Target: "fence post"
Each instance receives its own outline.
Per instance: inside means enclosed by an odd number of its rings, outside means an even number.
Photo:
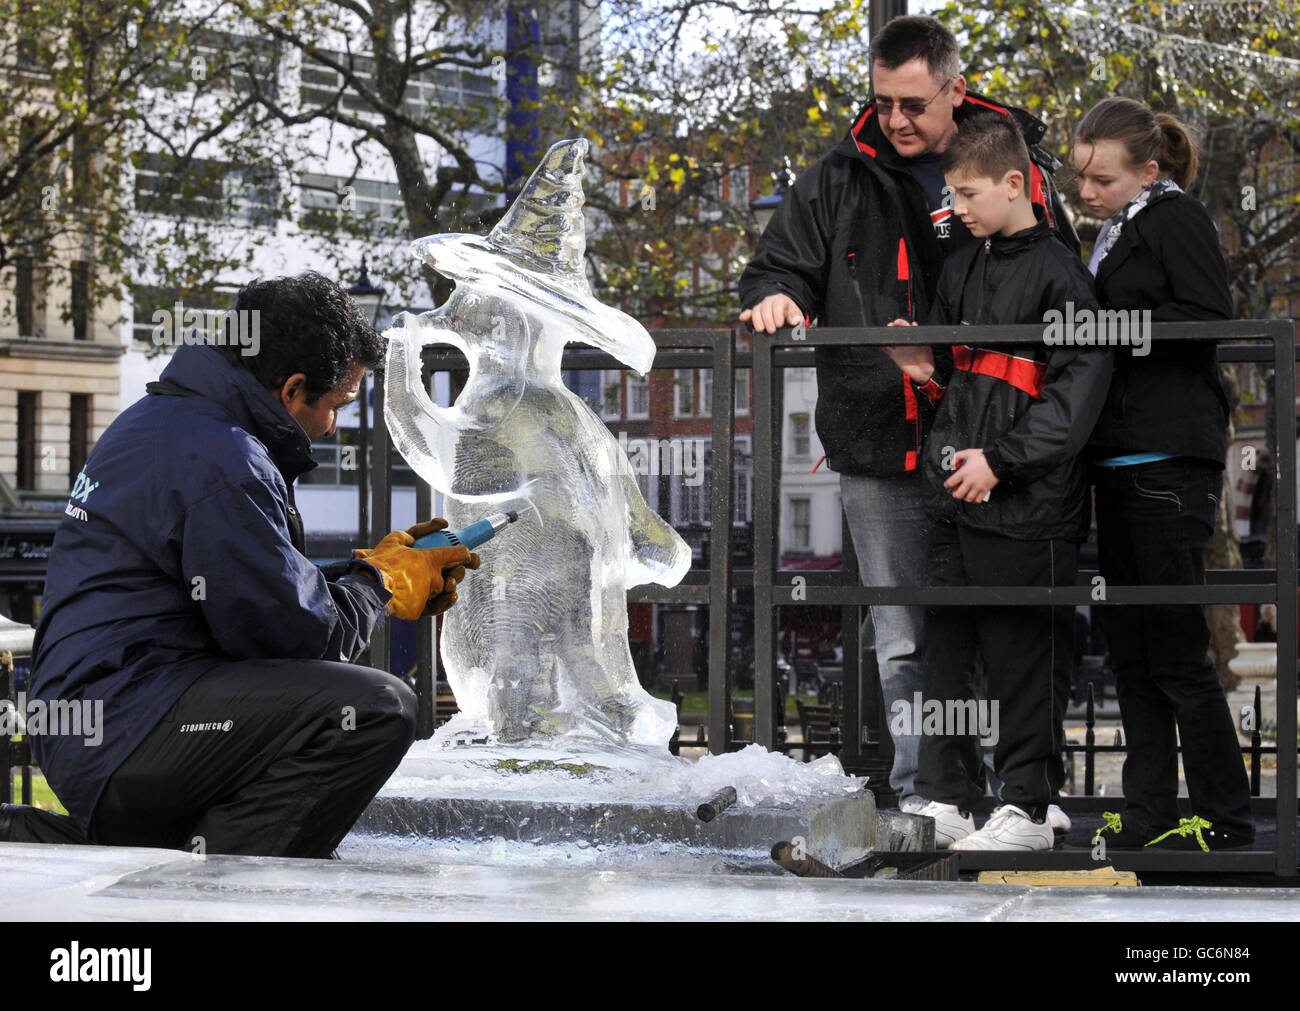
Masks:
[[[1273,342],[1275,397],[1277,405],[1277,544],[1276,548],[1277,610],[1277,742],[1276,817],[1277,831],[1276,872],[1280,877],[1297,875],[1296,821],[1297,817],[1297,691],[1296,668],[1297,646],[1297,585],[1296,424],[1295,339],[1300,323],[1279,321]]]

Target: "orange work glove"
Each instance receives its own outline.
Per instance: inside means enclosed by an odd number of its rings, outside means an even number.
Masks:
[[[443,592],[430,598],[423,613],[426,616],[435,616],[448,610],[458,599],[456,588],[463,580],[466,574],[466,569],[477,570],[482,562],[478,553],[470,553],[468,561],[453,568],[443,570],[444,584]],[[426,535],[444,529],[449,525],[444,518],[435,518],[423,523],[419,523],[407,529],[407,533],[417,540]]]
[[[382,573],[385,589],[392,594],[387,610],[396,617],[405,620],[414,620],[426,614],[435,615],[447,610],[457,599],[456,586],[464,577],[467,569],[478,569],[480,558],[462,546],[452,546],[428,549],[414,549],[410,547],[418,537],[445,528],[446,520],[436,519],[412,527],[405,531],[394,531],[385,536],[374,549],[359,549],[352,552],[355,560],[364,560]]]

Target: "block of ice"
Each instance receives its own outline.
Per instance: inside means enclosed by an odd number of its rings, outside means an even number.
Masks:
[[[435,743],[485,735],[490,741],[665,746],[677,724],[673,705],[650,697],[638,683],[627,640],[626,587],[648,582],[674,586],[690,567],[690,548],[643,500],[626,455],[600,418],[561,382],[561,356],[567,342],[582,342],[607,352],[643,375],[653,362],[655,344],[639,322],[593,298],[585,276],[582,165],[587,143],[576,139],[553,146],[510,209],[489,236],[433,235],[412,243],[413,254],[457,285],[447,302],[430,313],[400,314],[388,337],[384,415],[398,449],[417,473],[447,497],[446,517],[454,530],[504,506],[519,511],[520,519],[482,549],[483,566],[459,587],[460,602],[447,613],[442,638],[443,662],[462,713],[438,732]],[[469,378],[454,407],[435,406],[421,381],[420,351],[433,343],[459,347],[469,362]]]

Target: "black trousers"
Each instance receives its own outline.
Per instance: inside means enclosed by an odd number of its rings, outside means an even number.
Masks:
[[[1073,657],[1074,619],[1072,607],[980,606],[972,607],[932,607],[927,610],[923,693],[925,709],[957,714],[974,703],[974,660],[981,655],[987,677],[987,706],[996,708],[984,729],[995,728],[994,769],[1003,783],[1000,798],[1041,819],[1064,783],[1063,724]],[[927,564],[930,583],[937,586],[1073,586],[1078,564],[1078,544],[1063,540],[1024,541],[946,523],[932,526]],[[980,735],[967,718],[964,729],[946,717],[936,728],[923,723],[916,790],[920,796],[968,810],[984,794]]]
[[[321,660],[251,660],[228,663],[204,675],[189,689],[109,780],[91,819],[89,841],[102,844],[180,848],[196,852],[327,858],[399,763],[415,736],[416,698],[409,688],[395,677],[368,667]]]
[[[1123,792],[1127,811],[1148,828],[1162,831],[1177,824],[1179,816],[1177,741],[1182,738],[1184,771],[1193,812],[1221,828],[1253,834],[1248,781],[1234,725],[1218,675],[1208,654],[1210,631],[1202,604],[1109,606],[1103,609],[1102,618],[1113,663],[1127,749],[1123,770]],[[1100,572],[1109,585],[1203,585],[1205,580],[1206,555],[1222,492],[1223,472],[1217,466],[1186,457],[1133,466],[1095,469]]]

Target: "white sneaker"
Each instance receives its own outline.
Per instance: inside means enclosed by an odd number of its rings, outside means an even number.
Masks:
[[[1061,834],[1068,833],[1072,824],[1070,819],[1060,806],[1053,804],[1048,806],[1047,813],[1047,820],[1054,833]]]
[[[962,815],[957,806],[938,802],[928,802],[915,813],[934,819],[935,825],[935,841],[936,849],[947,849],[976,831],[972,815],[968,813]]]
[[[912,794],[900,801],[899,808],[900,812],[907,814],[920,814],[927,803],[924,799],[918,795]]]
[[[1050,851],[1054,844],[1054,836],[1051,826],[1045,821],[1041,824],[1034,823],[1027,813],[1015,805],[1007,804],[996,809],[981,829],[962,838],[952,844],[951,848],[955,850],[989,850]]]

